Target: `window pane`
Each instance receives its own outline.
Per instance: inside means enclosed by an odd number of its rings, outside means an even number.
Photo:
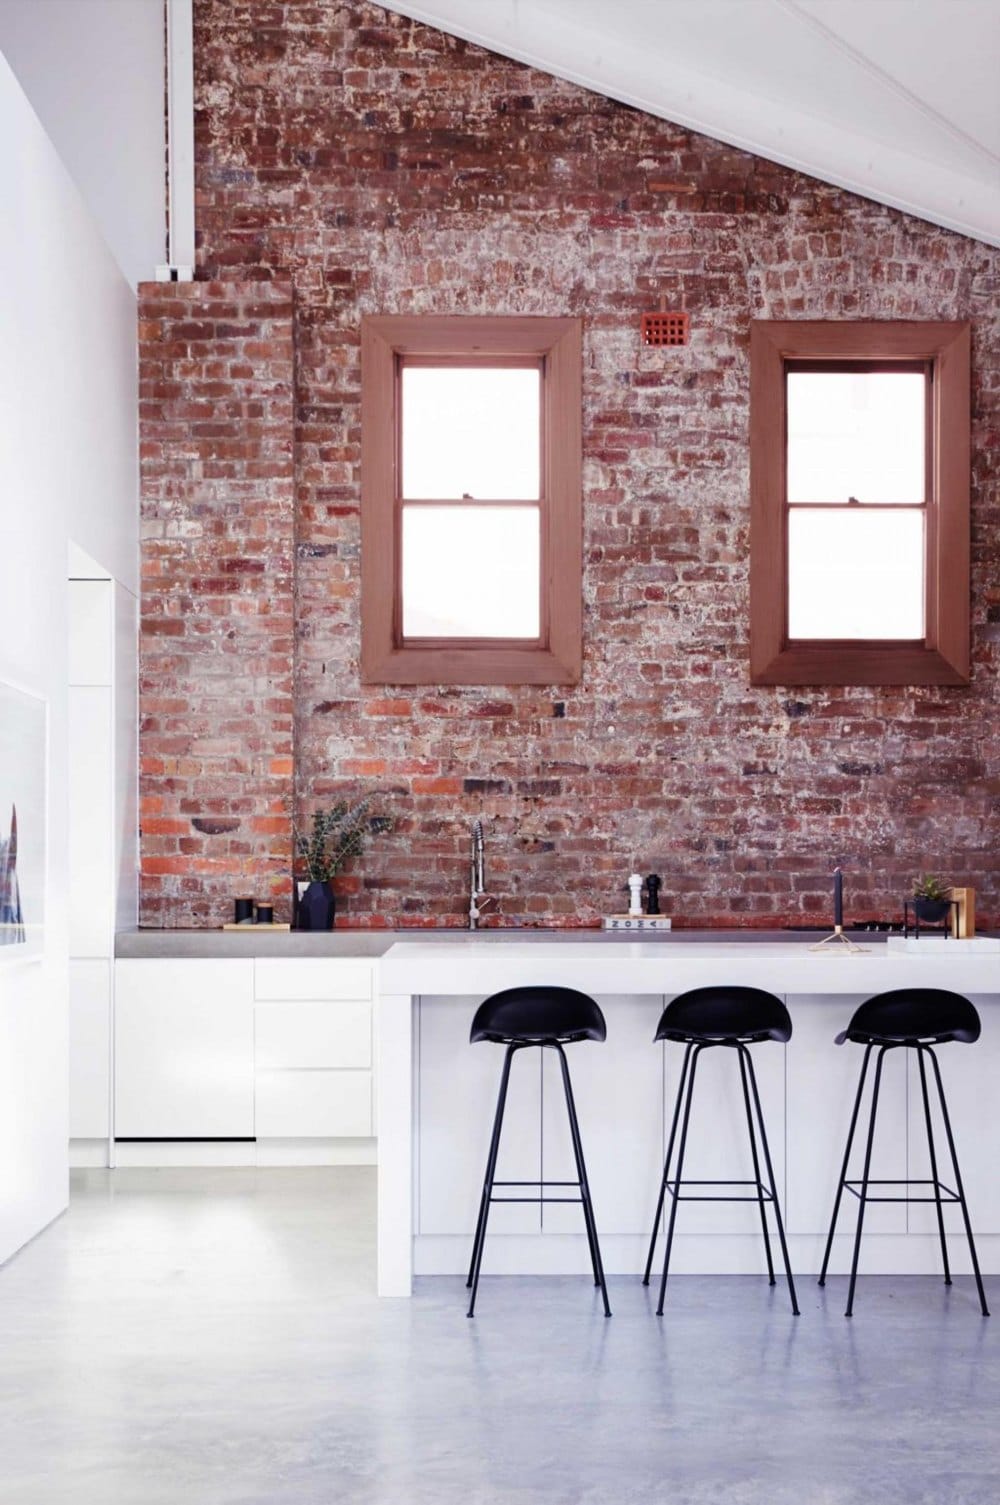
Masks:
[[[917,505],[925,501],[925,374],[918,372],[791,372],[787,373],[787,494],[789,503],[845,503],[850,500]]]
[[[408,499],[474,499],[537,500],[540,495],[540,369],[426,368],[403,366],[402,378],[402,495]]]
[[[922,639],[924,635],[924,515],[922,511],[867,511],[861,508],[831,512],[800,508],[789,511],[789,636],[793,639],[825,638]]]
[[[402,549],[403,637],[539,638],[540,629],[540,511],[538,507],[425,507],[404,507]]]

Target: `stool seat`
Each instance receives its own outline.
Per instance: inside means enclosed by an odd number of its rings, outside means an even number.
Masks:
[[[485,1041],[506,1044],[518,1042],[540,1044],[546,1042],[568,1043],[585,1040],[603,1042],[606,1038],[606,1024],[603,1014],[594,999],[576,990],[557,986],[522,986],[501,991],[486,999],[475,1012],[470,1032],[470,1044]]]
[[[685,1042],[712,1041],[737,1041],[752,1042],[770,1040],[785,1043],[791,1038],[792,1026],[787,1009],[780,999],[761,989],[742,986],[709,986],[688,991],[674,999],[663,1010],[654,1039]]]
[[[981,1026],[979,1014],[969,999],[945,989],[912,988],[893,990],[874,996],[858,1007],[845,1030],[835,1036],[838,1046],[848,1041],[863,1044],[878,1043],[915,1044],[919,1041],[974,1043],[980,1038]]]

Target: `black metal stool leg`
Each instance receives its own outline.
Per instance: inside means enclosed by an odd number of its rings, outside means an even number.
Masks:
[[[879,1050],[876,1064],[865,1157],[859,1202],[859,1206],[845,1316],[852,1317],[859,1255],[870,1174],[880,1083],[884,1058],[886,1051],[895,1047],[883,1045]]]
[[[917,1046],[920,1053],[926,1051],[931,1060],[934,1070],[951,1160],[954,1169],[956,1190],[959,1197],[982,1313],[985,1317],[990,1315],[987,1305],[983,1283],[974,1242],[956,1150],[947,1107],[939,1065],[934,1050],[926,1046]]]
[[[933,1179],[936,1212],[943,1263],[944,1282],[947,1286],[952,1284],[944,1223],[936,1154],[925,1068],[922,1049],[918,1045],[917,1052],[929,1152],[931,1175]]]
[[[776,1284],[760,1171],[760,1167],[753,1122],[747,1076],[742,1047],[736,1047],[738,1056],[752,1158],[769,1278],[769,1284],[773,1286]]]
[[[642,1284],[648,1286],[669,1174],[669,1169],[673,1151],[693,1043],[688,1043],[685,1051],[670,1132],[667,1145],[663,1171],[646,1264]]]
[[[501,1134],[505,1105],[513,1054],[520,1047],[516,1044],[510,1044],[506,1048],[484,1180],[483,1189],[467,1284],[467,1288],[471,1287],[470,1303],[467,1315],[471,1318],[474,1312],[485,1237]]]
[[[657,1315],[662,1317],[676,1217],[693,1095],[693,1091],[698,1058],[705,1046],[700,1044],[694,1048],[691,1058],[687,1084],[687,1089],[675,1177],[675,1184],[667,1231],[657,1310]]]
[[[584,1213],[585,1228],[595,1288],[600,1287],[601,1280],[599,1250],[596,1244],[596,1229],[592,1220],[586,1216],[586,1202],[580,1172],[580,1158],[577,1154],[577,1142],[573,1132],[575,1117],[575,1103],[570,1097],[566,1097],[566,1078],[568,1074],[568,1064],[564,1061],[560,1064],[563,1075],[564,1094],[567,1104],[567,1114],[570,1125],[577,1175],[577,1184],[581,1192],[580,1200]],[[561,1046],[554,1042],[545,1048],[554,1048],[562,1056]],[[541,1200],[544,1207],[544,1183],[541,1183]]]
[[[568,1066],[562,1046],[556,1043],[554,1047],[559,1057],[582,1202],[583,1212],[591,1253],[595,1282],[601,1289],[605,1316],[610,1317],[611,1313],[593,1209]]]
[[[778,1235],[783,1258],[793,1314],[797,1316],[799,1312],[779,1201],[778,1192],[771,1159],[753,1061],[747,1047],[741,1044],[737,1047],[745,1061],[755,1106],[765,1164],[767,1171]]]
[[[849,1165],[849,1161],[858,1119],[869,1062],[873,1047],[870,1043],[866,1049],[861,1069],[856,1097],[848,1133],[844,1157],[836,1194],[829,1232],[819,1278],[817,1283],[821,1287],[825,1286],[827,1271]]]

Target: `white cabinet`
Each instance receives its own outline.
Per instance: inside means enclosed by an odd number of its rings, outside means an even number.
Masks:
[[[372,1070],[372,1011],[370,1003],[362,1001],[329,1002],[289,1000],[257,1002],[255,1006],[255,1061],[257,1070],[340,1068]]]
[[[793,1019],[793,1036],[787,1047],[787,1109],[789,1125],[799,1126],[789,1139],[785,1216],[789,1234],[827,1235],[865,1048],[849,1042],[837,1048],[834,1037],[844,1029],[865,995],[813,995],[785,999]],[[872,1175],[884,1179],[907,1176],[907,1094],[903,1052],[888,1052],[882,1074]],[[906,1234],[906,1205],[871,1203],[865,1210],[865,1227],[870,1233]],[[875,1061],[873,1052],[853,1147],[849,1175],[860,1179]],[[838,1221],[838,1234],[849,1239],[856,1228],[858,1205],[855,1197],[845,1192]],[[885,1188],[891,1195],[902,1188]]]
[[[254,1137],[253,961],[236,959],[186,960],[161,959],[143,960],[121,959],[116,966],[115,1034],[115,1134],[118,1139],[238,1139]]]
[[[684,1197],[713,1196],[756,1198],[754,1186],[733,1184],[753,1180],[754,1170],[738,1056],[733,1049],[715,1048],[702,1051],[697,1062],[683,1173],[684,1180],[726,1183],[718,1186],[687,1187]],[[785,1047],[771,1041],[748,1046],[754,1069],[782,1214],[786,1204],[785,1141]],[[760,1239],[760,1205],[754,1201],[685,1201],[679,1204],[675,1226],[678,1233],[713,1235],[743,1234]],[[686,1049],[674,1041],[665,1046],[666,1130],[668,1134]],[[768,1177],[754,1109],[761,1181],[767,1186]],[[679,1124],[672,1173],[675,1169],[681,1130]],[[768,1213],[769,1227],[774,1234],[773,1214]]]
[[[113,792],[112,778],[113,754],[112,689],[108,686],[71,686],[69,692],[69,792],[70,954],[74,957],[109,957],[111,947],[115,898]]]
[[[315,958],[258,958],[255,963],[255,997],[259,1000],[318,1000],[323,1001],[361,999],[370,1001],[372,997],[373,977],[372,962],[361,959]]]
[[[70,1016],[69,1134],[72,1139],[106,1139],[109,1133],[110,1085],[111,964],[107,959],[72,960],[69,965]]]
[[[664,1000],[658,996],[601,996],[598,1000],[609,1023],[606,1043],[579,1042],[565,1047],[597,1222],[602,1237],[649,1236],[662,1172],[665,1141],[677,1090],[684,1048],[653,1043]],[[504,1052],[500,1046],[468,1045],[469,1025],[479,998],[421,998],[417,1029],[417,1234],[470,1236],[475,1224]],[[575,1181],[576,1175],[559,1059],[551,1049],[515,1053],[497,1169],[497,1180]],[[734,1051],[705,1051],[698,1067],[684,1178],[747,1180],[753,1175],[738,1064]],[[770,1044],[752,1049],[780,1197],[785,1193],[785,1062],[783,1048]],[[490,1215],[490,1234],[578,1235],[583,1227],[580,1205],[552,1201],[543,1206],[494,1206]],[[744,1233],[759,1239],[758,1204],[686,1202],[678,1211],[678,1232],[689,1235]],[[574,1188],[552,1189],[552,1197],[575,1195]],[[752,1195],[752,1188],[732,1188],[734,1194]]]
[[[371,1072],[358,1071],[299,1070],[258,1072],[255,1080],[257,1138],[354,1138],[370,1136],[372,1120]]]
[[[997,1173],[996,1086],[1000,1071],[1000,1033],[994,1025],[994,1001],[985,997],[972,997],[985,1026],[979,1040],[972,1047],[956,1042],[935,1047],[974,1234],[985,1236],[1000,1233],[1000,1178]],[[909,1113],[909,1175],[928,1179],[931,1173],[919,1069],[914,1052],[907,1050]],[[940,1112],[933,1067],[927,1064],[927,1080],[939,1180],[946,1186],[956,1190],[948,1144]],[[970,1268],[960,1208],[945,1205],[944,1221],[955,1271],[967,1274]],[[913,1203],[908,1210],[909,1232],[938,1233],[934,1204]]]
[[[651,1228],[663,1159],[664,1085],[663,1047],[652,1040],[664,1000],[659,997],[601,997],[598,1001],[609,1023],[606,1043],[579,1042],[565,1047],[597,1223],[601,1236],[636,1233]],[[576,1173],[560,1066],[556,1052],[545,1050],[542,1055],[542,1163],[547,1180],[574,1180]],[[579,1233],[583,1225],[580,1205],[550,1204],[543,1209],[543,1230],[547,1233]]]
[[[373,1133],[373,963],[365,960],[326,958],[259,958],[254,964],[254,1021],[256,1130],[258,1141],[269,1139],[329,1140],[334,1139],[369,1139]]]
[[[469,1044],[469,1028],[480,997],[423,1000],[419,1003],[417,1047],[418,1184],[416,1230],[420,1234],[472,1235],[477,1216],[505,1048],[487,1043]],[[537,1180],[541,1172],[542,1051],[526,1050],[514,1053],[496,1175],[498,1180]],[[490,1236],[541,1231],[539,1206],[517,1204],[508,1206],[493,1205],[490,1215]]]
[[[369,960],[329,958],[256,958],[182,959],[119,959],[116,965],[115,1048],[115,1138],[119,1141],[256,1141],[258,1163],[318,1163],[325,1154],[348,1160],[360,1150],[328,1145],[333,1140],[371,1140],[373,1133],[373,963]],[[98,980],[80,975],[79,1034],[96,1032],[99,1012]],[[315,1141],[310,1147],[290,1143],[267,1150],[264,1141]],[[95,1079],[87,1101],[93,1109],[101,1086]]]

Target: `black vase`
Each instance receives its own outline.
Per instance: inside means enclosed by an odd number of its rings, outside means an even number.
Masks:
[[[928,924],[935,924],[943,920],[950,910],[950,901],[943,899],[936,899],[915,897],[913,901],[915,916],[922,922]]]
[[[296,910],[295,928],[299,930],[317,931],[333,929],[335,920],[335,896],[332,883],[328,881],[310,881],[298,895]]]

